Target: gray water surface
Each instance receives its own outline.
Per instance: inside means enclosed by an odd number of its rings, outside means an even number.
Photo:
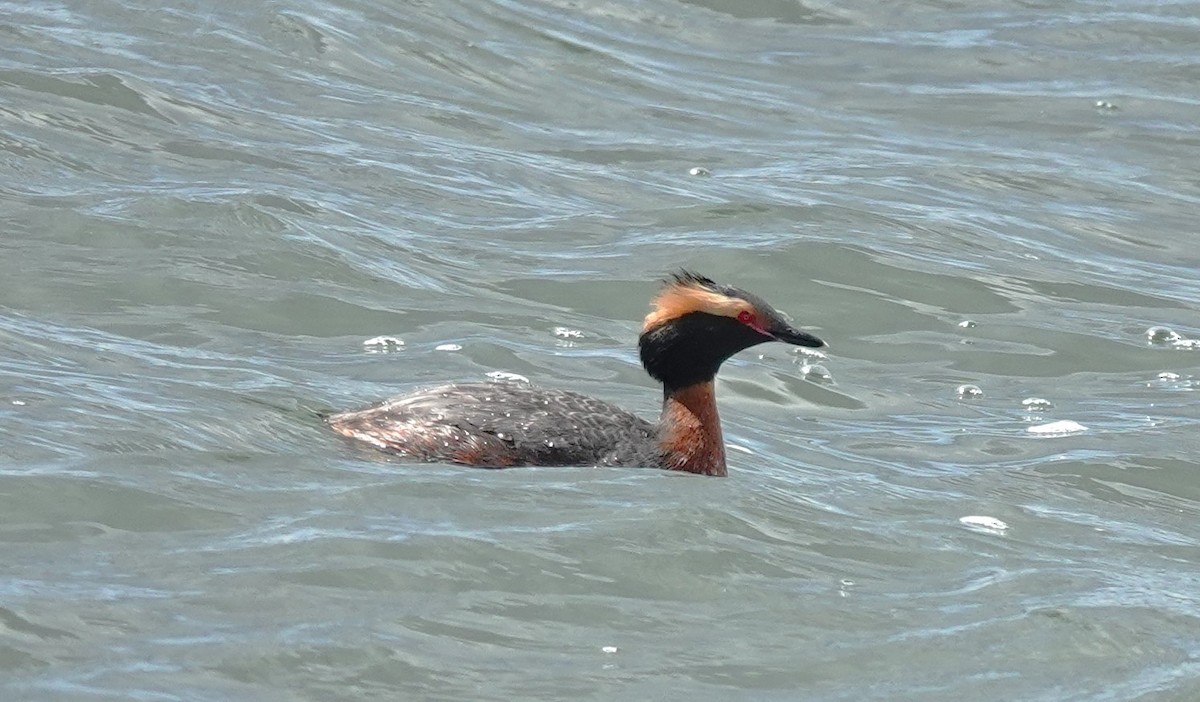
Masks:
[[[0,21],[0,697],[16,700],[1200,700],[1200,341],[1200,175],[1200,2],[739,2],[734,0],[180,3],[3,3]],[[421,387],[503,371],[598,396],[654,417],[660,396],[638,365],[634,340],[658,278],[681,265],[760,294],[832,345],[824,359],[763,345],[727,363],[718,384],[731,476],[714,480],[639,470],[468,468],[407,465],[350,445],[323,428],[317,415]],[[384,354],[362,342],[382,334],[405,342]],[[1167,326],[1182,338],[1148,340],[1151,326]]]

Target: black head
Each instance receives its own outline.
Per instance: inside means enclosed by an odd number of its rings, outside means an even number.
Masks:
[[[722,286],[707,278],[687,271],[681,271],[668,278],[662,291],[653,301],[653,309],[646,318],[639,341],[641,360],[648,373],[663,384],[667,391],[712,380],[723,362],[737,352],[763,342],[776,341],[807,347],[825,347],[823,340],[795,328],[773,307],[755,295],[729,286]]]

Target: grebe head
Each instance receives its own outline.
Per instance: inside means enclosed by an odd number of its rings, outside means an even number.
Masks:
[[[733,287],[720,285],[706,277],[684,270],[667,278],[663,289],[652,302],[653,309],[645,319],[639,342],[641,360],[648,373],[663,384],[667,392],[712,380],[721,364],[735,353],[763,342],[774,341],[815,348],[825,346],[822,340],[795,328],[774,308],[759,297]]]

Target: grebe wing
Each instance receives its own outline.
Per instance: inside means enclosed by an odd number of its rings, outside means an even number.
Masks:
[[[359,410],[332,415],[327,421],[340,433],[418,460],[455,462],[481,466],[552,465],[654,465],[657,456],[654,425],[610,403],[569,391],[536,388],[524,383],[499,382],[448,385],[425,389]]]

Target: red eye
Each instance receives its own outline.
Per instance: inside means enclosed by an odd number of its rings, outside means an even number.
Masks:
[[[755,324],[755,315],[749,311],[744,310],[739,312],[737,316],[738,321],[744,324],[751,325]]]

